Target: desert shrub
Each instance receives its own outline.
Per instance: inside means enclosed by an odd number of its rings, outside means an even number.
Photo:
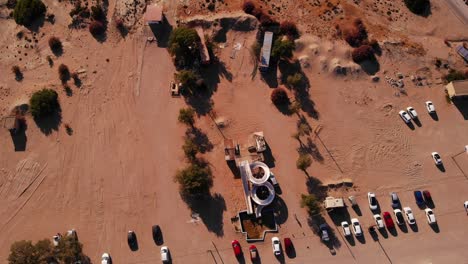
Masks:
[[[8,258],[8,262],[11,264],[38,263],[38,257],[36,253],[36,250],[34,246],[31,241],[27,241],[23,240],[22,241],[18,241],[13,243],[10,248],[10,253]]]
[[[358,47],[362,45],[367,40],[368,34],[367,36],[367,31],[361,19],[355,19],[353,22],[353,28],[344,32],[344,38],[347,43],[351,46],[354,47]]]
[[[447,83],[454,81],[460,80],[464,80],[468,78],[468,76],[462,72],[461,71],[457,71],[453,69],[450,69],[448,74],[444,75],[443,78]]]
[[[34,118],[39,118],[47,116],[55,112],[59,109],[58,95],[56,91],[49,89],[44,89],[35,92],[31,97],[30,100],[31,113]]]
[[[374,52],[371,46],[367,45],[363,45],[357,48],[352,51],[352,58],[354,62],[359,63],[364,62],[362,61],[370,60],[374,59]]]
[[[295,49],[295,45],[294,42],[288,39],[278,39],[274,42],[272,52],[272,56],[275,57],[283,59],[287,58],[291,58]]]
[[[51,50],[55,53],[55,52],[59,52],[61,51],[63,47],[61,42],[60,39],[54,36],[53,36],[49,38],[48,43]]]
[[[187,196],[201,196],[209,194],[209,190],[213,184],[212,174],[209,167],[203,167],[197,164],[191,164],[184,169],[177,172],[175,177],[175,181],[180,184],[180,190],[182,195]]]
[[[404,0],[404,2],[408,9],[412,12],[416,14],[422,14],[430,4],[429,0]]]
[[[196,156],[199,151],[199,147],[197,145],[191,138],[187,137],[184,142],[184,144],[182,147],[183,150],[186,157],[191,161],[195,160]]]
[[[105,31],[105,27],[103,23],[99,21],[92,21],[89,26],[89,30],[90,32],[93,36],[97,36],[103,34]]]
[[[255,9],[255,6],[253,2],[249,1],[245,1],[243,4],[242,8],[244,12],[248,14],[252,14]]]
[[[181,83],[182,83],[182,86],[188,89],[193,89],[196,85],[198,79],[199,79],[197,74],[192,70],[181,70],[175,74],[175,79]]]
[[[300,73],[296,73],[292,75],[289,75],[286,80],[288,86],[291,87],[296,88],[302,83],[303,79],[303,75]]]
[[[67,82],[70,78],[70,72],[67,66],[63,64],[61,64],[58,68],[59,78],[62,82],[63,83]]]
[[[298,158],[296,162],[296,164],[297,168],[303,171],[306,171],[308,167],[310,167],[312,163],[312,161],[309,155],[307,154],[301,153]]]
[[[280,30],[281,34],[287,35],[289,37],[294,39],[299,37],[299,32],[295,23],[291,21],[283,21],[280,25]]]
[[[12,69],[12,73],[14,73],[16,77],[21,76],[22,74],[21,70],[19,66],[15,65],[16,66],[12,66],[11,71]]]
[[[21,25],[28,26],[36,19],[44,15],[46,11],[46,7],[41,0],[18,0],[13,13],[14,18],[16,23]]]
[[[276,105],[284,105],[289,104],[289,98],[285,89],[281,88],[277,88],[273,90],[271,94],[271,101]]]
[[[314,215],[315,215],[321,212],[321,204],[319,200],[317,199],[315,195],[311,194],[305,195],[306,194],[301,194],[301,199],[300,204],[302,208],[307,208],[309,214]]]
[[[189,108],[183,108],[179,110],[179,112],[178,121],[184,124],[188,125],[193,126],[194,122],[195,122],[194,118],[195,112],[193,109],[194,108],[187,107]]]
[[[83,17],[89,17],[89,12],[85,6],[81,6],[81,2],[77,2],[74,6],[72,10],[69,13],[70,17],[74,17],[76,15]]]
[[[170,36],[168,46],[169,44],[169,50],[173,56],[178,54],[182,55],[186,54],[190,55],[198,52],[197,47],[200,40],[198,35],[195,29],[191,28],[183,27],[178,27],[172,31]]]
[[[101,21],[105,20],[105,14],[101,6],[97,5],[91,7],[91,16],[94,20]]]
[[[53,60],[51,56],[47,56],[46,59],[47,60],[50,67],[52,67],[54,63],[53,64]]]
[[[122,19],[119,18],[115,20],[115,25],[116,27],[121,33],[125,31],[126,27],[125,29],[125,25]]]

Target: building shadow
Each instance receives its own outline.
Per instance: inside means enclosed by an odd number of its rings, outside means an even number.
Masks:
[[[163,16],[163,21],[159,24],[150,24],[149,27],[153,34],[156,40],[158,47],[165,48],[167,48],[170,35],[173,29],[172,25],[169,22],[165,16]]]
[[[24,151],[26,150],[27,140],[26,132],[27,128],[27,125],[24,119],[21,119],[17,121],[19,122],[18,129],[9,131],[14,146],[14,150],[17,151]]]
[[[48,116],[39,118],[34,118],[34,121],[41,131],[43,133],[46,135],[50,135],[53,131],[58,131],[59,126],[60,126],[62,119],[61,109],[59,105],[58,105],[56,110]]]
[[[458,97],[454,97],[452,100],[453,103],[462,115],[464,119],[464,120],[468,120],[468,98]]]
[[[289,213],[288,208],[285,202],[281,197],[277,196],[276,196],[273,202],[268,206],[263,210],[265,210],[272,209],[274,213],[276,223],[279,225],[286,223],[287,220],[289,216]]]
[[[278,65],[277,61],[275,61],[273,57],[270,60],[269,68],[264,71],[260,71],[260,75],[262,80],[267,84],[269,88],[277,88],[278,86],[277,72],[278,70],[277,63]]]
[[[226,162],[229,168],[234,176],[234,178],[240,178],[240,171],[237,165],[235,160],[230,160],[226,161]]]
[[[216,194],[202,196],[197,198],[193,198],[185,199],[189,207],[194,214],[198,214],[200,218],[210,232],[213,232],[216,236],[220,237],[224,236],[223,221],[223,213],[227,210],[225,201],[222,195],[218,193],[214,193]]]
[[[266,143],[266,148],[264,152],[263,153],[263,162],[270,168],[274,168],[275,166],[275,159],[272,153],[272,151],[268,143]]]

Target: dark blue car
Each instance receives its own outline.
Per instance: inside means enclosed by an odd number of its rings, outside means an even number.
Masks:
[[[420,191],[414,191],[414,195],[415,197],[416,203],[418,206],[422,206],[424,205],[424,201],[422,192]]]

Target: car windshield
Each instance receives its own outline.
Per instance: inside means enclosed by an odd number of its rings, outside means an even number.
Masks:
[[[378,221],[382,219],[381,218],[380,216],[376,216],[376,218],[374,218]]]
[[[399,221],[402,221],[403,219],[403,217],[401,213],[397,213],[396,216]]]
[[[370,197],[370,202],[373,206],[374,205],[376,204],[376,200],[375,197]]]
[[[437,159],[439,159],[441,157],[437,154],[436,154],[433,156]]]
[[[359,226],[359,223],[358,222],[354,222],[353,225],[357,227]]]
[[[279,244],[279,241],[275,241],[272,243],[276,244]]]
[[[343,228],[344,227],[346,228],[350,226],[347,224],[343,224]]]
[[[426,212],[429,214],[427,215],[432,215],[434,213],[431,211]]]

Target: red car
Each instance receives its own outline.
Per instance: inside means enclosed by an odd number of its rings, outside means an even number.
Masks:
[[[237,240],[233,240],[231,244],[232,244],[232,247],[234,251],[234,253],[236,257],[240,257],[242,254],[242,252],[240,244]]]
[[[287,237],[288,238],[284,238],[284,243],[285,249],[287,254],[290,254],[293,250],[293,245],[291,239]]]
[[[393,221],[389,212],[384,212],[383,215],[384,220],[386,225],[388,229],[394,228],[395,226]]]
[[[252,263],[256,263],[258,261],[259,257],[258,258],[258,253],[257,249],[255,245],[251,245],[249,248],[250,257],[252,262]]]
[[[430,192],[428,190],[424,190],[423,193],[423,195],[425,202],[431,204],[429,203],[433,203],[433,202]]]

